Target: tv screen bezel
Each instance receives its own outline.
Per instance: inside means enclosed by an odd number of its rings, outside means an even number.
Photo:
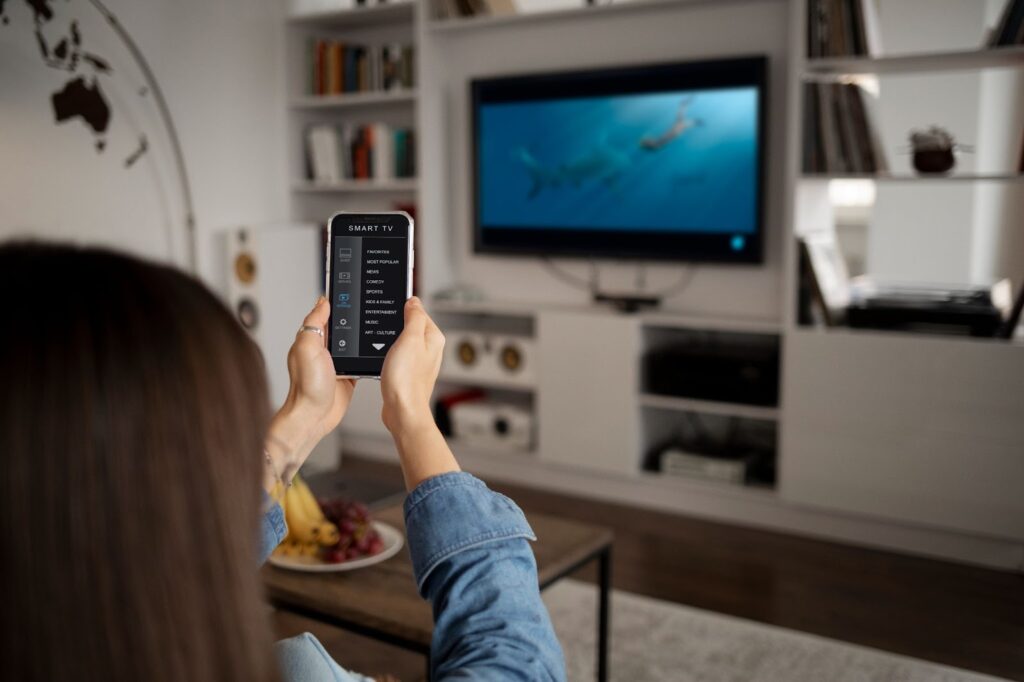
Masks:
[[[554,255],[566,257],[756,264],[764,262],[766,157],[767,138],[768,56],[757,55],[720,59],[663,63],[471,79],[470,86],[471,143],[473,248],[476,254],[520,255]],[[520,101],[636,94],[674,90],[727,88],[752,85],[758,89],[756,226],[754,232],[744,235],[745,245],[738,251],[729,244],[735,233],[639,231],[627,227],[591,229],[552,227],[483,227],[480,196],[479,113],[483,102]]]

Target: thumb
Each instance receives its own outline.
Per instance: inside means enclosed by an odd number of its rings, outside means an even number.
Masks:
[[[422,338],[425,334],[427,322],[427,315],[423,308],[419,298],[414,296],[407,301],[404,308],[405,328],[405,334],[406,332],[415,337]]]

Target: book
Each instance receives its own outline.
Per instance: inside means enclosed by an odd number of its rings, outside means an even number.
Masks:
[[[338,156],[337,130],[331,125],[316,125],[309,129],[307,135],[307,146],[309,158],[309,167],[311,171],[311,178],[314,182],[327,184],[337,182],[341,179]]]
[[[311,40],[308,49],[308,66],[310,73],[308,92],[313,95],[337,95],[352,92],[383,91],[414,87],[414,50],[411,45],[391,44],[369,46],[349,44],[343,42],[322,40]]]
[[[850,56],[870,56],[881,54],[881,37],[876,0],[808,0],[807,11],[807,58],[816,58]]]
[[[1024,44],[1024,0],[1008,0],[999,21],[992,33],[988,45],[994,47]]]
[[[877,0],[856,0],[860,7],[861,22],[864,35],[864,47],[866,56],[880,56],[883,52],[881,25],[878,12]]]
[[[877,128],[874,124],[873,96],[854,83],[825,83],[806,83],[804,87],[804,131],[801,157],[804,173],[847,173],[868,174],[888,171],[888,164]]]
[[[376,179],[386,180],[394,177],[393,149],[392,151],[393,137],[389,126],[383,123],[372,124],[371,148],[373,175]]]
[[[340,125],[322,124],[312,126],[306,130],[306,154],[305,163],[308,178],[314,182],[324,184],[348,180],[387,180],[397,178],[410,178],[415,176],[415,138],[412,130],[407,128],[397,128],[382,122],[364,124],[345,123]]]

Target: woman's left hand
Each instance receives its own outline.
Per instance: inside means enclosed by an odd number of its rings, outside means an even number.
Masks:
[[[324,336],[310,331],[299,331],[288,353],[287,361],[290,380],[289,392],[284,404],[272,419],[269,431],[267,449],[278,466],[277,473],[283,477],[293,475],[319,441],[339,424],[349,406],[355,387],[355,380],[337,378],[331,356],[325,345],[330,307],[325,297],[321,297],[301,325],[321,329]]]

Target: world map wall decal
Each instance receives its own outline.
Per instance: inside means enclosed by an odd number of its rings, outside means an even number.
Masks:
[[[112,76],[113,70],[108,60],[84,48],[82,34],[77,20],[72,20],[66,30],[55,37],[48,37],[56,23],[55,0],[20,0],[30,9],[33,19],[33,32],[42,63],[49,68],[67,72],[68,78],[62,88],[51,95],[51,104],[55,123],[60,124],[77,119],[83,122],[93,136],[96,152],[103,152],[107,146],[106,135],[114,115],[108,98],[103,91],[103,80]],[[124,167],[131,167],[145,154],[149,147],[145,134],[139,133],[137,148],[124,158]],[[0,0],[0,24],[7,28],[11,24],[7,4],[16,0]],[[148,88],[142,87],[137,92],[140,97],[148,96]],[[65,5],[72,0],[63,0]]]

